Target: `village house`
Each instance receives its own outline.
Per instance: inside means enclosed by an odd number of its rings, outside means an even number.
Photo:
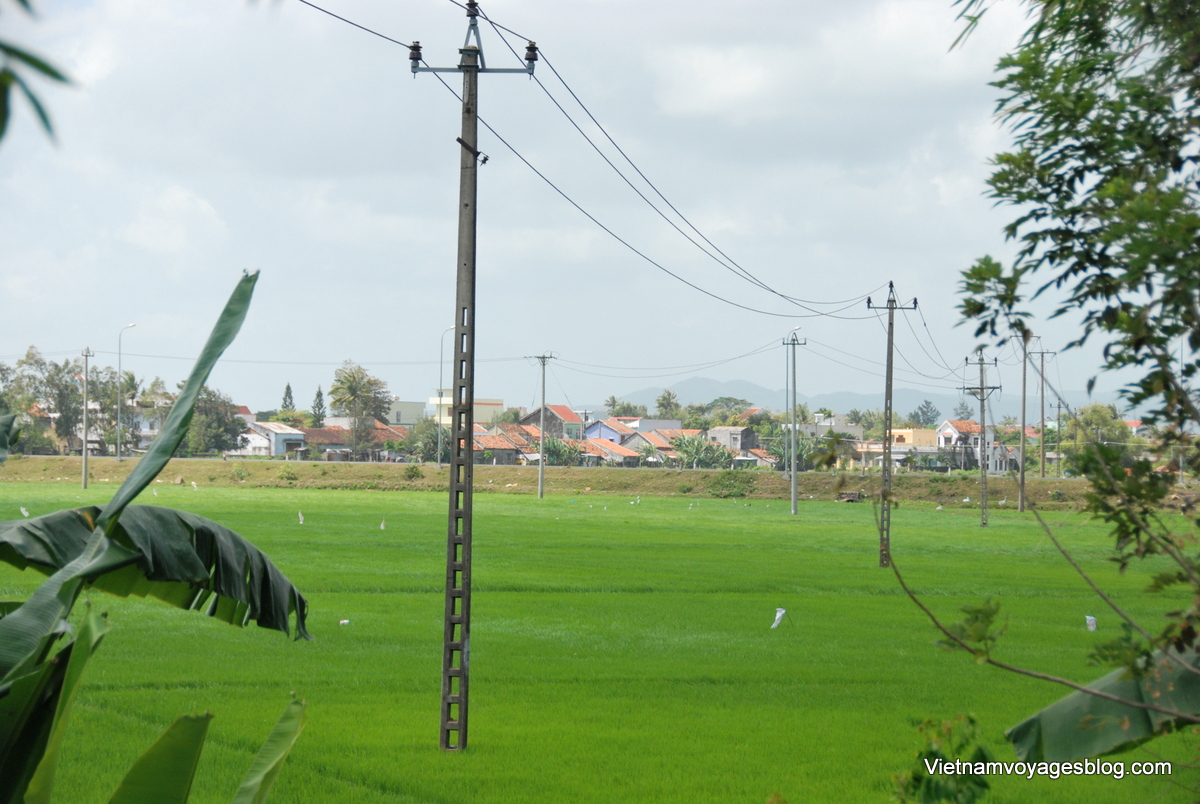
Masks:
[[[757,433],[749,426],[718,426],[710,428],[707,432],[708,441],[718,444],[736,454],[744,450],[757,447]]]
[[[582,438],[584,426],[580,417],[567,406],[559,405],[546,405],[545,409],[545,433],[547,438],[566,439],[578,440]],[[542,416],[542,408],[538,408],[519,420],[519,424],[537,427]]]

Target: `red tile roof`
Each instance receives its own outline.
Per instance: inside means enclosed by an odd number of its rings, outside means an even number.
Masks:
[[[970,420],[947,420],[947,424],[955,428],[960,433],[965,434],[980,433],[979,425],[976,421]]]
[[[236,413],[243,415],[249,415],[253,412],[246,406],[242,405],[237,407]]]
[[[335,426],[320,428],[303,428],[307,444],[349,444],[352,439],[349,429]]]
[[[574,423],[582,423],[582,420],[569,407],[561,405],[547,405],[547,409],[554,412],[563,422]]]
[[[540,438],[541,432],[539,428],[535,425],[520,425],[526,432],[529,436],[536,440]]]
[[[619,418],[610,418],[603,421],[604,424],[616,432],[621,435],[630,435],[637,432],[623,423]]]
[[[504,435],[478,435],[474,437],[474,450],[517,450],[518,446],[516,445]]]
[[[638,457],[639,453],[633,450],[603,439],[589,439],[589,443],[593,444],[597,449],[619,457]]]

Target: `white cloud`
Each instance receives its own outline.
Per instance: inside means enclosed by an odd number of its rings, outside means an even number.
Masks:
[[[172,185],[141,204],[136,219],[118,232],[118,238],[147,250],[163,254],[180,255],[185,252],[200,249],[223,241],[226,234],[226,227],[216,210],[208,201],[182,187]]]

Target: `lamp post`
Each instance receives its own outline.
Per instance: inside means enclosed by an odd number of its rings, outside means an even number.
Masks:
[[[117,388],[117,417],[116,440],[116,456],[118,461],[122,460],[121,448],[122,444],[121,423],[121,415],[123,404],[122,379],[122,338],[124,330],[137,326],[134,322],[120,329],[118,340],[118,365]]]
[[[437,426],[437,453],[436,457],[438,469],[441,469],[441,455],[443,447],[442,422],[441,424],[443,392],[444,340],[446,335],[454,330],[455,326],[451,326],[442,333],[440,341],[439,354],[439,386],[437,390],[436,420]]]

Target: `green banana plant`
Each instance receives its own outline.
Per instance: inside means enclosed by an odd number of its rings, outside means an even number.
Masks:
[[[187,433],[197,397],[216,362],[235,337],[245,317],[258,273],[242,277],[227,303],[160,434],[107,505],[62,511],[31,519],[0,523],[0,559],[18,568],[30,568],[50,576],[24,602],[0,603],[0,804],[49,804],[72,700],[85,666],[109,629],[106,619],[89,610],[76,631],[67,618],[80,594],[91,588],[122,596],[152,596],[181,608],[203,612],[240,627],[251,621],[289,634],[291,617],[295,616],[296,638],[310,638],[305,627],[307,601],[263,553],[229,529],[190,513],[130,504],[163,469]],[[180,717],[132,768],[112,802],[186,802],[210,715]],[[283,760],[304,725],[304,702],[292,701],[260,754],[234,802],[260,802],[264,800]],[[0,417],[0,462],[16,439],[15,416]]]

